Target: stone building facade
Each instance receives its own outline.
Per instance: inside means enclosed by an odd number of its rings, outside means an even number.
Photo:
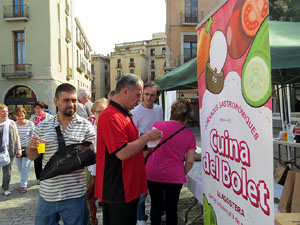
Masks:
[[[91,77],[90,73],[91,65],[91,60],[90,56],[91,48],[88,41],[78,20],[75,20],[74,13],[74,0],[33,0],[29,1],[21,0],[0,0],[0,28],[1,32],[0,39],[0,62],[1,66],[0,89],[0,102],[7,104],[11,113],[16,106],[23,106],[27,110],[29,115],[33,112],[33,105],[37,100],[44,101],[52,112],[55,112],[53,100],[56,87],[62,83],[69,82],[77,88],[83,86],[89,88],[91,87]]]
[[[105,56],[100,54],[93,54],[92,57],[92,72],[93,76],[92,85],[92,101],[102,98],[107,96],[110,90],[110,61],[109,56]]]
[[[156,79],[164,74],[166,46],[165,45],[165,33],[154,33],[151,40],[147,40],[134,42],[129,42],[115,45],[114,52],[111,53],[110,60],[110,89],[114,91],[117,80],[123,75],[128,73],[132,73],[138,75],[145,82]]]

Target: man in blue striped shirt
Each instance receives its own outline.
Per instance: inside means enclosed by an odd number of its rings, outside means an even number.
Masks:
[[[61,175],[41,181],[40,186],[40,197],[37,203],[35,225],[57,224],[61,217],[64,224],[81,225],[87,224],[87,216],[88,214],[86,200],[85,169],[80,169],[67,174]],[[77,100],[77,95],[75,87],[69,84],[65,83],[57,87],[55,95],[54,102],[58,109],[57,115],[42,122],[35,128],[33,135],[29,142],[26,152],[28,157],[32,160],[38,157],[37,147],[41,142],[45,142],[45,152],[43,158],[43,169],[52,156],[58,149],[58,145],[57,136],[55,128],[58,124],[60,126],[66,145],[77,144],[86,141],[93,142],[95,137],[94,130],[90,122],[76,114]]]

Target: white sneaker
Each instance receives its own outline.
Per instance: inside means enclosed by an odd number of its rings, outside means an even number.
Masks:
[[[7,190],[2,193],[6,196],[11,195],[11,192]]]
[[[137,223],[137,225],[146,225],[146,221],[142,220],[138,220]]]

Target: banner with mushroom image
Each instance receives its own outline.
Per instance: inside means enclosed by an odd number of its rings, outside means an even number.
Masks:
[[[204,216],[204,224],[274,224],[273,183],[273,159],[272,126],[271,83],[269,36],[268,0],[228,0],[203,24],[198,25],[197,66],[201,132],[203,196]]]

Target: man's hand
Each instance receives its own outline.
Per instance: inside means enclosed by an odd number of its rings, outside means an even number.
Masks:
[[[152,130],[147,131],[142,137],[147,139],[147,142],[156,140],[161,139],[162,135],[162,132],[160,130],[156,129],[152,129]]]
[[[29,141],[28,146],[30,148],[34,148],[36,149],[40,143],[45,143],[46,141],[37,136],[32,137]]]
[[[142,150],[145,145],[150,141],[153,141],[161,138],[162,136],[162,132],[157,129],[153,129],[149,131],[148,131],[138,139],[134,141],[127,144],[123,149],[116,153],[116,156],[121,160],[126,160],[137,154],[140,150]]]
[[[37,148],[40,143],[45,143],[46,141],[37,136],[32,137],[29,141],[28,146],[26,150],[27,157],[31,160],[32,160],[36,159],[39,155],[37,151]]]

